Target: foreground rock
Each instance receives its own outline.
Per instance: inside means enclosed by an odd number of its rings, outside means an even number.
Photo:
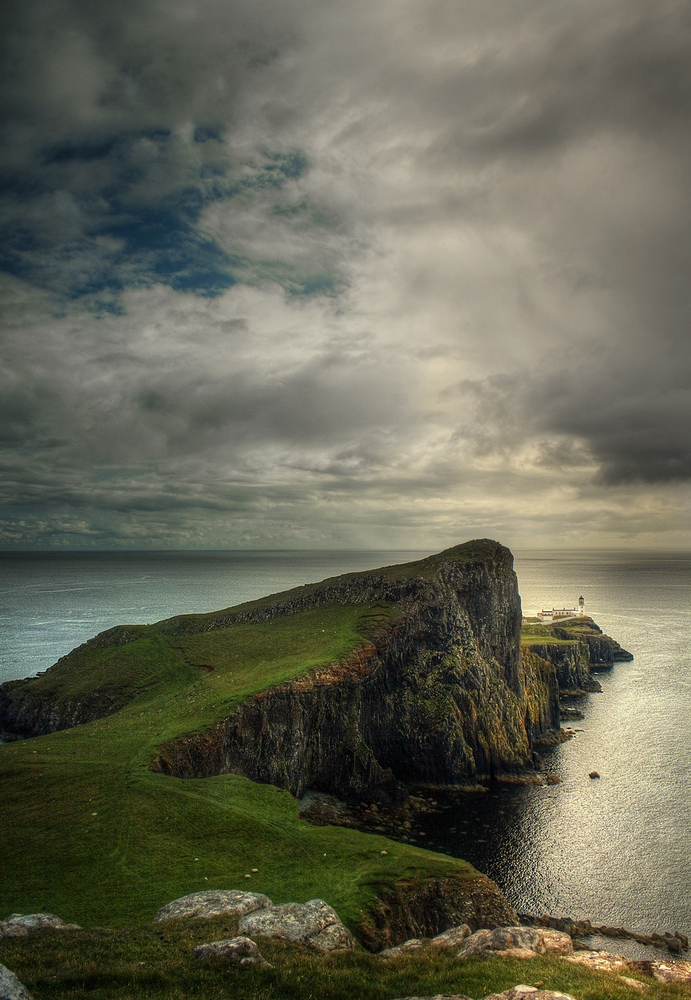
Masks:
[[[691,961],[686,961],[636,960],[603,952],[593,951],[579,951],[568,957],[569,961],[600,971],[624,973],[628,971],[649,976],[661,983],[691,982]]]
[[[272,906],[272,901],[263,894],[233,890],[206,890],[189,894],[171,902],[159,909],[152,921],[157,922],[180,918],[209,918],[221,915],[239,916]]]
[[[492,952],[501,956],[530,958],[547,953],[562,955],[569,955],[573,953],[573,941],[567,933],[553,930],[532,927],[514,926],[496,928],[492,930],[484,929],[476,932],[466,940],[457,957],[466,958]]]
[[[244,935],[259,935],[302,945],[320,953],[353,949],[355,945],[354,938],[333,909],[321,899],[314,899],[304,904],[290,903],[268,907],[243,916],[239,923],[239,932]]]
[[[410,939],[402,944],[385,949],[379,953],[379,958],[392,959],[407,953],[428,948],[433,949],[444,950],[461,945],[471,934],[471,928],[465,924],[460,926],[451,928],[431,939],[424,940],[416,938]]]
[[[541,990],[536,987],[525,985],[519,985],[501,993],[488,995],[482,1000],[575,1000],[573,996],[557,992]],[[403,998],[397,998],[397,1000],[471,1000],[465,995],[454,994],[456,995],[414,996]]]
[[[256,966],[266,968],[272,968],[271,964],[264,959],[257,946],[249,937],[240,936],[203,944],[194,948],[195,957],[200,960],[214,959],[223,960],[229,963],[241,966]]]
[[[4,966],[0,964],[0,1000],[32,1000],[32,996],[24,987],[13,973]]]
[[[81,929],[79,925],[66,922],[56,915],[48,913],[38,913],[36,914],[12,914],[5,920],[0,922],[0,937],[23,937],[40,930],[48,928],[63,930],[76,930]]]

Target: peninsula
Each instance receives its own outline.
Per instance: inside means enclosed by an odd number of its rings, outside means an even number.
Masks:
[[[630,657],[585,617],[562,625],[524,625],[511,553],[495,541],[475,540],[413,563],[342,576],[210,614],[178,616],[149,626],[118,626],[91,639],[39,676],[0,685],[0,732],[13,741],[0,748],[6,829],[0,911],[50,910],[77,922],[116,925],[146,921],[167,901],[201,889],[247,887],[278,900],[327,898],[359,939],[374,949],[465,922],[473,928],[511,923],[517,917],[494,884],[462,861],[352,829],[312,826],[298,816],[296,799],[308,792],[326,794],[345,802],[406,806],[411,789],[519,779],[533,771],[535,747],[560,736],[560,691],[587,688],[591,666]]]

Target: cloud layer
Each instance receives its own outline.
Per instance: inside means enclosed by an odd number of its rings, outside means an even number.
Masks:
[[[0,544],[8,546],[440,546],[475,534],[491,534],[511,544],[688,545],[689,397],[691,10],[679,0],[573,0],[569,4],[535,0],[325,3],[321,0],[128,2],[111,9],[86,3],[33,1],[6,6],[0,210],[5,235],[0,256],[4,332],[0,384],[3,474]]]

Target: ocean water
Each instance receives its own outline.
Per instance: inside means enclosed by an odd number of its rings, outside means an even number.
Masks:
[[[496,881],[519,912],[569,916],[647,933],[679,930],[691,933],[691,644],[691,553],[615,552],[515,552],[515,559],[524,613],[552,607],[573,607],[583,594],[587,613],[636,658],[630,663],[616,663],[612,671],[596,674],[604,690],[570,703],[584,712],[584,720],[563,724],[579,730],[573,739],[544,754],[545,768],[560,775],[561,784],[534,788],[497,788],[481,796],[468,796],[421,824],[422,843],[466,858]],[[617,940],[614,950],[643,955],[640,946]],[[613,950],[613,941],[603,938],[601,946]],[[591,770],[599,771],[600,779],[589,779]]]
[[[636,656],[633,662],[616,664],[612,672],[598,675],[604,691],[580,699],[584,720],[567,724],[579,729],[575,738],[545,754],[545,767],[561,776],[561,784],[537,788],[496,788],[483,795],[465,796],[422,820],[415,831],[420,843],[468,859],[497,882],[519,911],[572,916],[646,932],[678,929],[691,934],[691,793],[691,553],[516,551],[515,560],[524,611],[574,605],[580,595],[597,623]],[[132,553],[0,553],[0,681],[36,673],[94,634],[115,624],[152,622],[182,612],[215,610],[344,572],[408,561],[428,554],[420,551],[314,551],[306,552]],[[593,768],[601,774],[600,780],[587,777]]]
[[[0,552],[0,681],[29,676],[52,665],[58,658],[104,629],[120,624],[148,624],[177,614],[218,610],[335,575],[422,558],[428,552],[412,551],[334,551],[234,551],[226,552],[26,553]]]

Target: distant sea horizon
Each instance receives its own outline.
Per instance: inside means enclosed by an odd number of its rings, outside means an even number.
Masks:
[[[687,723],[691,708],[691,552],[663,549],[516,549],[514,555],[524,613],[551,607],[573,607],[583,594],[586,613],[634,655],[633,663],[617,663],[612,671],[598,676],[604,692],[580,699],[584,721],[569,724],[580,730],[575,738],[547,753],[544,765],[562,776],[559,785],[522,789],[497,788],[430,819],[417,828],[421,844],[466,858],[496,881],[519,912],[567,915],[645,932],[678,930],[691,935],[691,864],[687,841],[691,823],[691,734]],[[420,559],[433,549],[285,550],[0,551],[0,681],[33,675],[100,631],[117,624],[151,623],[177,614],[218,610],[332,576]],[[602,775],[598,782],[587,778],[593,768]]]

